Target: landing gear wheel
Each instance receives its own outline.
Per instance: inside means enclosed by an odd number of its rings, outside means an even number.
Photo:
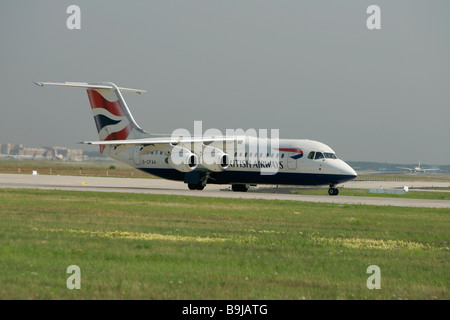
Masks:
[[[205,186],[203,184],[199,183],[197,184],[188,184],[188,188],[191,190],[203,190]]]
[[[188,184],[189,191],[190,190],[196,190],[196,184]]]
[[[328,194],[331,196],[335,196],[339,194],[339,192],[338,188],[332,187],[330,187],[328,191]]]
[[[247,192],[249,188],[249,186],[245,184],[232,184],[232,190],[235,192]]]

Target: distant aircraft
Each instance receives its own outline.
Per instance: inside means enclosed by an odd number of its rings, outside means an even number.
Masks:
[[[397,168],[405,170],[409,170],[410,173],[426,173],[428,171],[437,171],[441,169],[436,168],[424,169],[420,167],[420,160],[419,163],[417,167],[411,168],[401,167],[397,167]]]
[[[328,195],[338,195],[337,184],[357,178],[357,173],[345,162],[337,158],[334,151],[323,143],[305,139],[265,139],[267,149],[260,148],[261,138],[243,135],[212,137],[181,137],[154,135],[147,133],[137,124],[120,92],[131,92],[142,93],[147,91],[118,87],[110,82],[94,83],[81,83],[67,82],[63,83],[35,82],[40,86],[56,86],[82,88],[86,89],[99,135],[100,141],[86,141],[81,143],[92,145],[99,145],[101,153],[144,172],[166,179],[184,181],[191,190],[202,190],[208,184],[231,184],[233,191],[247,192],[249,185],[265,184],[276,185],[329,185]],[[274,174],[261,174],[264,169],[274,170]],[[255,144],[259,148],[252,153]]]

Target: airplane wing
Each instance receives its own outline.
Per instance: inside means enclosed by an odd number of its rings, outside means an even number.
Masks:
[[[420,170],[425,172],[426,171],[437,171],[441,169],[437,168],[431,168],[429,169],[422,169]]]
[[[169,154],[173,146],[194,143],[210,144],[214,142],[231,142],[236,141],[239,137],[218,137],[204,138],[200,137],[186,138],[164,137],[160,137],[156,138],[147,138],[139,139],[119,140],[93,141],[86,141],[80,142],[81,144],[94,145],[107,145],[114,146],[115,153],[118,153],[128,149],[134,146],[141,146],[142,148],[139,154],[142,155],[150,153],[157,150]]]
[[[415,170],[411,168],[401,167],[397,167],[397,168],[405,170],[409,170],[410,171]]]

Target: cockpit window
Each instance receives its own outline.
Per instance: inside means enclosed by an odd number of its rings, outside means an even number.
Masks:
[[[325,158],[330,159],[337,159],[336,155],[333,153],[324,153]]]
[[[337,159],[336,155],[334,153],[326,152],[319,152],[311,151],[308,155],[308,159],[316,159],[314,160],[321,159]]]

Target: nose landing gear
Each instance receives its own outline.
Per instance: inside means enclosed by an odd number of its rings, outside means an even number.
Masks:
[[[335,196],[339,194],[339,192],[338,187],[337,189],[334,185],[330,185],[330,188],[328,190],[328,194],[331,196]]]

